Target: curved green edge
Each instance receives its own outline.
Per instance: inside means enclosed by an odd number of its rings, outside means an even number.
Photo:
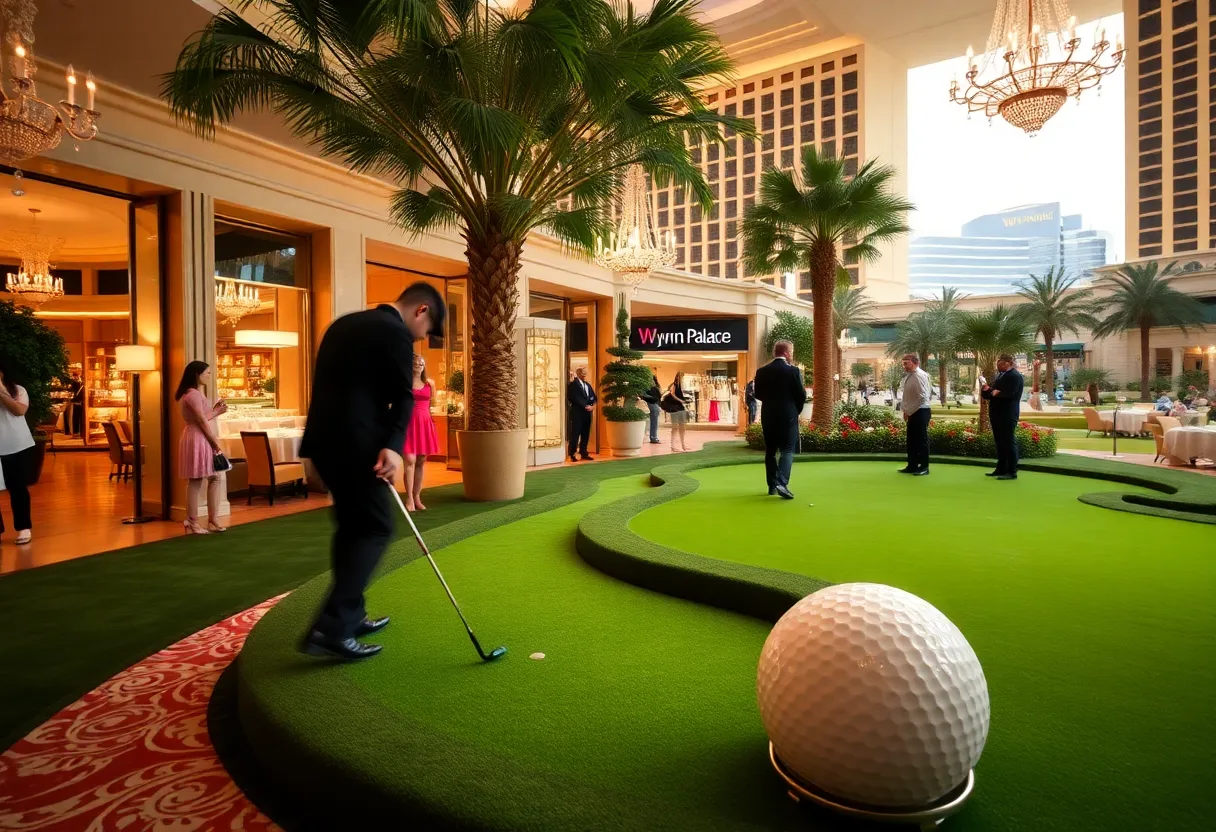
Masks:
[[[455,742],[421,723],[398,723],[386,731],[377,705],[335,668],[325,676],[338,700],[293,696],[290,709],[282,707],[279,676],[264,677],[257,670],[268,657],[288,652],[328,587],[328,575],[321,575],[299,588],[270,611],[251,632],[238,663],[238,705],[242,725],[262,765],[284,778],[296,795],[311,796],[318,811],[355,811],[360,818],[400,822],[405,812],[435,828],[475,828],[479,811],[473,809],[505,766],[519,767],[517,762],[494,758],[482,749]],[[652,490],[588,512],[579,523],[575,544],[582,559],[614,578],[665,594],[775,622],[798,599],[829,583],[817,579],[690,554],[648,541],[628,529],[629,520],[644,510],[694,492],[700,483],[688,473],[705,468],[756,463],[756,453],[727,444],[651,469]],[[1158,491],[1165,497],[1109,493],[1082,495],[1080,501],[1107,508],[1203,523],[1216,523],[1216,478],[1079,457],[1024,462],[1022,470],[1111,480]],[[428,542],[434,551],[479,533],[586,499],[598,491],[598,480],[571,483],[561,491],[496,508],[429,531]],[[452,785],[450,801],[425,803],[410,783],[377,778],[373,761],[384,754],[416,758],[420,772],[464,771],[465,779]],[[621,819],[610,807],[623,796],[606,794],[555,771],[534,772],[570,801],[549,805],[548,820],[559,826],[574,819],[562,808],[581,804],[580,819],[588,806],[601,806],[605,830]],[[895,454],[810,454],[798,457],[800,463],[824,461],[903,461]],[[310,727],[339,720],[345,741],[327,746],[307,741]],[[401,541],[390,550],[379,574],[394,570],[419,557],[410,541]],[[935,463],[989,466],[990,459],[935,458]],[[529,819],[498,817],[508,829]]]

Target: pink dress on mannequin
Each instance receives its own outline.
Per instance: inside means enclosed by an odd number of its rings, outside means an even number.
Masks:
[[[415,401],[406,435],[403,453],[423,457],[439,453],[438,435],[430,410],[432,388],[428,383],[423,388],[412,390]]]
[[[187,392],[179,402],[181,414],[186,424],[179,441],[179,464],[182,475],[187,479],[200,479],[214,476],[214,453],[198,423],[202,421],[209,421],[213,412],[213,406],[197,388]]]

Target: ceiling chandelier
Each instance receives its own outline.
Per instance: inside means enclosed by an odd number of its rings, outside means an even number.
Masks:
[[[240,284],[233,280],[216,278],[216,297],[215,301],[216,311],[224,324],[235,324],[244,317],[261,308],[260,296],[257,288],[246,284]]]
[[[94,109],[96,84],[90,72],[86,79],[87,107],[76,103],[77,76],[70,64],[66,70],[67,100],[54,105],[38,98],[34,78],[37,68],[33,53],[34,34],[33,23],[36,12],[34,0],[0,0],[0,18],[5,34],[2,49],[5,60],[0,62],[8,65],[8,85],[13,90],[12,95],[6,92],[3,80],[5,66],[0,66],[0,161],[14,166],[57,147],[65,132],[79,142],[92,140],[97,134],[96,121],[101,114]]]
[[[64,239],[44,237],[38,233],[37,224],[38,209],[29,209],[31,216],[31,230],[27,233],[14,233],[9,235],[7,242],[22,260],[18,274],[9,273],[6,278],[6,287],[9,292],[18,295],[33,308],[37,309],[50,300],[64,294],[62,279],[54,278],[50,272],[53,267],[49,261],[63,245]]]
[[[1122,63],[1124,51],[1121,37],[1117,37],[1113,53],[1103,28],[1099,28],[1088,57],[1077,54],[1083,45],[1076,34],[1076,17],[1070,15],[1066,0],[998,0],[997,10],[984,54],[978,63],[970,46],[967,51],[966,90],[955,79],[950,86],[950,100],[967,107],[968,112],[983,112],[990,120],[998,114],[1012,125],[1033,136],[1060,110],[1069,97],[1079,98],[1083,91],[1099,84],[1103,77],[1115,71]],[[992,77],[980,78],[981,72]]]
[[[654,269],[675,264],[676,254],[673,235],[669,231],[665,239],[654,231],[657,224],[644,170],[641,165],[634,164],[627,170],[620,219],[616,231],[611,236],[606,249],[597,237],[595,260],[598,264],[621,275],[626,283],[635,287],[645,281]]]

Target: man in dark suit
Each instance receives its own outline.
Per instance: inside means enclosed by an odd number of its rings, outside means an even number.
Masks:
[[[368,619],[364,605],[364,591],[394,531],[391,495],[386,492],[402,465],[401,454],[412,409],[413,342],[429,336],[442,337],[447,310],[436,288],[419,282],[407,288],[394,303],[340,317],[332,323],[321,342],[316,361],[310,409],[299,455],[310,459],[332,495],[336,527],[332,541],[332,588],[301,647],[304,652],[347,660],[370,658],[380,651],[381,645],[364,645],[355,638],[382,630],[390,619]]]
[[[1024,379],[1014,366],[1013,355],[1003,354],[997,360],[998,373],[991,383],[982,386],[981,396],[989,401],[989,417],[997,452],[997,464],[995,470],[986,475],[1002,480],[1012,480],[1017,478],[1019,453],[1015,437],[1015,430],[1020,414],[1020,404],[1024,386]]]
[[[763,405],[759,414],[765,442],[765,466],[769,495],[779,495],[784,499],[791,500],[795,497],[788,488],[793,458],[799,439],[799,416],[808,398],[801,373],[793,363],[793,344],[787,341],[779,341],[774,347],[774,360],[757,371],[755,378],[755,396]]]
[[[567,396],[570,415],[569,424],[568,454],[571,461],[591,460],[588,449],[594,407],[598,400],[593,388],[586,380],[587,368],[580,365],[575,372],[575,378],[569,382]]]

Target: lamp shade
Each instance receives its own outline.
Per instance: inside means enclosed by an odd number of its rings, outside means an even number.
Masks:
[[[156,355],[153,347],[145,345],[120,345],[115,348],[116,354],[115,369],[120,372],[151,372],[156,370]]]
[[[299,336],[297,332],[291,331],[259,330],[236,330],[235,335],[235,342],[237,346],[264,348],[293,348],[299,346]]]

